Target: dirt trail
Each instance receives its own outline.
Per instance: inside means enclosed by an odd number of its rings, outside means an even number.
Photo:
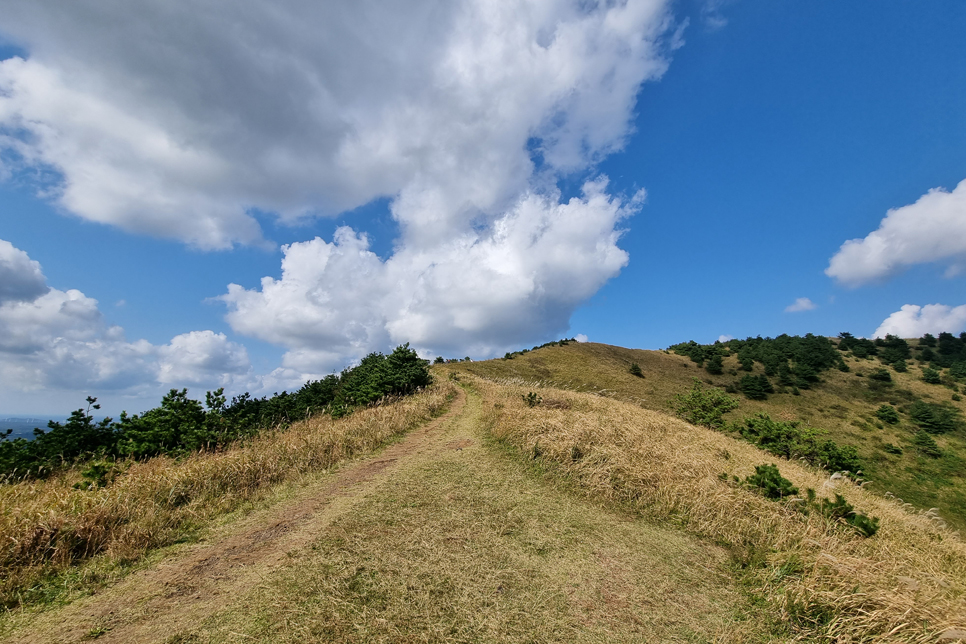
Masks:
[[[174,634],[189,630],[260,583],[275,569],[285,564],[292,552],[309,546],[325,528],[366,498],[386,474],[408,463],[416,462],[438,450],[454,448],[446,444],[447,429],[464,411],[467,396],[461,389],[449,412],[420,429],[410,433],[403,440],[368,458],[352,462],[299,492],[296,499],[280,503],[234,523],[227,533],[214,535],[210,542],[198,543],[152,567],[133,574],[117,584],[93,596],[39,615],[10,636],[9,642],[30,643],[97,641],[102,642],[162,642]]]

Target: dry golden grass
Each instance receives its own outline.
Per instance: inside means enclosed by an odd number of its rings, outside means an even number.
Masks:
[[[173,543],[208,520],[255,498],[272,485],[298,477],[305,472],[328,469],[349,458],[370,451],[439,414],[455,389],[446,381],[410,398],[358,411],[339,421],[324,415],[298,423],[284,431],[266,433],[239,446],[213,453],[199,453],[179,461],[163,457],[123,464],[124,470],[110,486],[92,491],[73,489],[72,483],[80,477],[73,471],[47,480],[0,485],[0,602],[10,608],[41,597],[45,580],[94,556],[122,562],[135,560],[151,549]]]
[[[473,378],[472,383],[483,394],[486,407],[485,422],[494,437],[561,469],[591,495],[632,505],[647,516],[677,520],[690,531],[734,548],[754,589],[774,607],[802,639],[839,642],[934,642],[946,630],[966,627],[966,546],[956,533],[921,515],[846,482],[832,488],[826,473],[795,462],[781,461],[746,443],[639,406],[570,391],[543,388],[542,398],[566,402],[562,405],[527,407],[521,399],[530,387]],[[839,493],[858,509],[881,519],[881,528],[873,538],[862,538],[843,525],[830,523],[816,512],[806,514],[719,479],[721,472],[745,478],[761,463],[777,463],[783,475],[802,489],[813,487],[821,497]]]
[[[267,642],[477,642],[485,643],[618,642],[715,642],[746,643],[770,641],[767,620],[757,618],[743,591],[728,575],[728,550],[594,499],[581,498],[534,475],[512,451],[480,441],[480,397],[469,394],[465,413],[443,429],[444,437],[432,447],[392,472],[374,491],[319,536],[311,548],[294,554],[289,566],[272,574],[252,594],[238,598],[236,605],[197,628],[178,634],[179,641],[204,642],[254,641]]]
[[[873,414],[882,403],[908,404],[909,396],[952,405],[966,413],[966,400],[954,401],[948,388],[922,382],[920,367],[911,365],[908,373],[891,373],[895,384],[872,393],[867,377],[857,377],[883,365],[876,360],[845,357],[852,372],[826,371],[821,374],[822,383],[797,395],[773,395],[764,401],[751,401],[740,395],[741,406],[724,418],[734,420],[764,412],[779,420],[797,420],[829,431],[829,437],[839,443],[856,446],[866,466],[865,476],[874,481],[870,490],[882,496],[889,492],[926,510],[935,507],[950,525],[966,531],[966,439],[961,435],[940,436],[935,439],[949,455],[939,460],[920,456],[911,444],[915,429],[907,420],[898,426],[883,425]],[[646,351],[592,343],[572,343],[564,347],[549,347],[517,356],[510,360],[497,359],[482,362],[439,365],[438,370],[469,372],[487,378],[504,379],[532,387],[549,386],[601,395],[662,412],[670,411],[672,396],[690,389],[693,377],[720,388],[734,383],[746,372],[740,371],[735,355],[724,360],[725,374],[711,375],[686,357],[657,351]],[[637,362],[646,376],[640,379],[627,372],[631,364]],[[902,456],[889,453],[882,448],[891,443],[904,449]],[[762,373],[762,366],[756,364],[754,373]]]

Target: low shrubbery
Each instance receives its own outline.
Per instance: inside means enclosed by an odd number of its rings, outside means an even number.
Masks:
[[[406,343],[387,355],[372,352],[358,366],[307,384],[294,393],[282,392],[271,397],[253,398],[247,393],[227,401],[221,389],[206,394],[206,405],[188,397],[187,389],[173,389],[163,397],[160,406],[138,415],[121,414],[117,421],[107,418],[96,422],[90,412],[98,408],[95,398],[88,398],[88,408],[75,410],[65,423],[49,422],[48,431],[36,430],[34,440],[0,438],[0,475],[15,478],[48,476],[54,471],[77,462],[92,459],[132,458],[139,459],[161,454],[182,455],[200,450],[219,448],[237,440],[250,437],[263,430],[278,428],[319,413],[339,417],[358,407],[371,404],[385,397],[410,394],[429,384],[431,379],[426,363]]]
[[[824,430],[805,426],[798,422],[773,421],[767,414],[760,414],[729,425],[727,429],[768,452],[789,459],[803,459],[811,464],[833,472],[838,471],[859,472],[862,466],[855,447],[849,446],[840,446],[831,440],[822,438],[828,433]]]
[[[739,404],[737,399],[724,393],[716,388],[704,388],[698,379],[694,379],[692,387],[688,393],[676,395],[672,404],[677,415],[692,424],[705,426],[711,428],[720,428],[723,424],[723,414],[737,408]]]

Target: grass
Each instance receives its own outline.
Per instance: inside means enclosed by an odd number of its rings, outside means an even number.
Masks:
[[[966,546],[958,535],[929,518],[850,483],[830,481],[826,473],[796,462],[780,461],[743,442],[712,430],[692,426],[665,414],[598,396],[545,388],[541,392],[544,400],[556,403],[526,407],[521,397],[530,387],[499,382],[476,381],[487,407],[484,422],[493,436],[524,455],[553,464],[574,480],[590,498],[610,500],[634,507],[643,516],[679,524],[688,531],[730,548],[750,589],[801,638],[820,641],[853,642],[879,640],[931,643],[944,629],[955,627],[966,609]],[[842,495],[859,510],[882,519],[877,536],[865,540],[851,529],[816,512],[803,514],[794,503],[777,503],[729,481],[752,475],[757,465],[778,462],[782,474],[800,489],[813,488],[822,496]]]
[[[358,454],[369,452],[442,412],[454,387],[447,382],[413,397],[357,412],[339,421],[323,415],[296,424],[284,431],[267,433],[238,446],[214,453],[199,453],[178,461],[164,457],[118,464],[121,472],[110,486],[93,490],[74,489],[80,471],[69,471],[47,480],[0,485],[0,592],[0,603],[9,609],[64,600],[117,577],[151,550],[194,537],[212,520],[258,497],[276,485],[311,471],[324,470]]]
[[[892,494],[924,511],[936,507],[943,519],[955,528],[966,531],[966,436],[962,432],[935,437],[945,455],[938,460],[920,454],[912,443],[916,428],[904,412],[898,425],[883,424],[874,413],[884,402],[903,409],[916,399],[950,404],[966,414],[966,400],[954,401],[948,388],[922,382],[920,366],[910,366],[908,373],[891,372],[893,385],[870,385],[867,374],[882,365],[877,361],[845,357],[851,372],[828,371],[821,374],[822,382],[796,396],[789,393],[770,395],[766,401],[752,401],[738,394],[741,406],[725,415],[726,422],[765,412],[778,421],[798,420],[809,426],[825,429],[836,443],[855,446],[866,467],[865,477],[873,481],[869,490],[880,495]],[[637,350],[593,343],[571,343],[566,346],[547,347],[508,359],[438,366],[439,370],[468,372],[486,378],[521,384],[539,392],[538,387],[556,387],[626,401],[654,411],[671,412],[675,395],[689,391],[693,377],[720,389],[735,383],[743,374],[734,355],[723,360],[724,374],[713,376],[684,356],[656,351]],[[643,379],[629,374],[629,366],[636,363],[642,368]],[[889,444],[901,447],[902,455],[894,454],[886,449]],[[761,365],[756,364],[754,374],[762,373]]]
[[[728,551],[610,505],[570,494],[568,490],[531,474],[528,462],[510,455],[503,447],[481,444],[478,427],[482,411],[478,397],[472,396],[460,425],[452,429],[450,447],[421,463],[392,475],[377,491],[324,534],[285,571],[239,603],[258,610],[234,608],[194,632],[179,634],[183,641],[213,642],[230,641],[233,633],[243,633],[248,641],[431,642],[758,642],[771,636],[728,574]]]

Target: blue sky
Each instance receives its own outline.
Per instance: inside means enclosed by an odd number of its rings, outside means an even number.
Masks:
[[[67,17],[18,1],[0,24],[0,160],[0,265],[21,288],[0,293],[0,322],[9,340],[0,346],[0,414],[62,414],[96,394],[110,413],[149,407],[172,385],[269,393],[340,368],[364,355],[409,340],[425,354],[483,358],[566,335],[626,346],[656,349],[683,340],[803,333],[871,335],[881,329],[906,334],[965,330],[966,195],[953,191],[966,177],[965,5],[961,3],[639,1],[591,8],[576,2],[507,2],[500,16],[471,1],[438,12],[431,3],[394,17],[360,8],[338,14],[354,28],[338,28],[330,14],[293,0],[274,13],[292,18],[263,29],[260,3],[239,3],[238,14],[195,15],[190,3],[148,3],[149,11],[105,15],[83,2]],[[854,246],[826,273],[843,243],[871,235],[882,225],[882,236]],[[66,301],[82,312],[64,318]],[[785,310],[802,297],[806,310]]]

